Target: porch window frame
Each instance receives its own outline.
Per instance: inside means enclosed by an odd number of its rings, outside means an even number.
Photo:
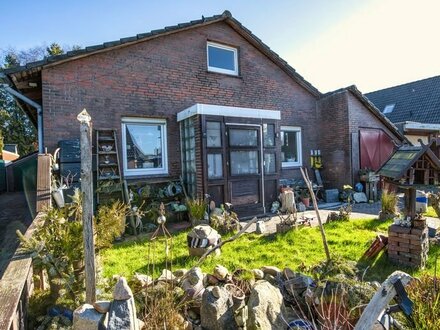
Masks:
[[[158,118],[140,118],[131,117],[129,118],[122,118],[121,128],[122,142],[122,160],[124,177],[139,176],[147,176],[168,175],[168,164],[167,141],[167,120]],[[127,124],[143,126],[161,126],[161,137],[162,159],[162,167],[158,168],[143,168],[129,169],[127,161],[127,138],[126,136]]]
[[[297,126],[281,126],[280,129],[281,134],[284,134],[284,132],[295,132],[297,135],[297,143],[296,141],[297,147],[297,160],[288,162],[289,161],[281,161],[282,169],[285,169],[298,167],[302,166],[302,128]],[[282,149],[283,145],[282,143],[281,147]]]

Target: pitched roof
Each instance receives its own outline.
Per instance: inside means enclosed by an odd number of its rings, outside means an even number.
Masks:
[[[364,94],[379,109],[383,112],[387,105],[392,106],[394,103],[394,107],[391,112],[384,114],[394,123],[398,123],[408,121],[427,123],[440,124],[440,76],[433,77],[404,84]]]
[[[23,66],[15,67],[3,70],[3,72],[10,77],[17,77],[22,73],[28,75],[37,71],[41,71],[42,68],[59,64],[95,54],[130,45],[166,35],[205,25],[223,21],[228,24],[237,32],[269,58],[288,74],[292,78],[315,96],[322,95],[319,91],[292,68],[289,64],[273,51],[248,29],[242,25],[239,21],[232,17],[232,14],[226,10],[220,15],[215,15],[211,17],[202,17],[201,19],[166,27],[162,29],[154,30],[146,33],[138,34],[138,35],[83,48],[78,50],[70,51],[65,54],[47,57],[42,60],[30,63]]]
[[[402,178],[410,167],[424,154],[428,156],[436,168],[440,170],[440,161],[435,155],[430,148],[430,145],[420,146],[409,146],[405,145],[397,149],[395,153],[391,157],[377,172],[380,175],[394,180],[398,180]]]
[[[338,93],[345,92],[349,92],[357,98],[373,115],[377,118],[392,132],[403,141],[408,141],[404,136],[392,122],[360,91],[359,91],[355,85],[352,85],[347,87],[336,90],[322,95],[321,98],[324,98]]]

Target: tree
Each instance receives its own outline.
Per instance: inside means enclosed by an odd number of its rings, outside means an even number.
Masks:
[[[48,55],[51,56],[59,55],[64,54],[64,50],[62,48],[59,44],[54,42],[48,47],[46,49]]]

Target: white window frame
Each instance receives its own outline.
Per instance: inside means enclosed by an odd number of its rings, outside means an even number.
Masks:
[[[302,166],[302,131],[301,127],[289,126],[282,126],[280,127],[281,133],[282,135],[284,131],[291,132],[296,132],[297,134],[297,144],[298,158],[296,161],[292,162],[288,162],[286,161],[282,162],[282,168],[286,168],[297,167]]]
[[[206,50],[207,60],[207,67],[208,71],[238,76],[238,49],[233,47],[228,46],[212,42],[207,42]],[[213,47],[225,50],[232,51],[234,55],[234,66],[235,70],[230,70],[217,67],[213,66],[210,65],[209,60],[209,47]]]
[[[144,176],[151,175],[168,174],[168,166],[167,143],[167,122],[165,119],[147,118],[122,118],[122,150],[123,166],[124,176]],[[126,124],[150,125],[154,126],[161,125],[162,127],[162,137],[161,141],[162,153],[162,168],[147,168],[129,169],[127,164],[126,135]]]

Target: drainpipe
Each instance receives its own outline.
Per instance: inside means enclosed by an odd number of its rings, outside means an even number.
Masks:
[[[43,154],[44,153],[43,146],[43,111],[42,106],[25,96],[20,93],[6,84],[2,84],[2,86],[6,91],[12,95],[28,104],[33,107],[37,110],[38,120],[37,119],[38,141],[38,150],[39,154]]]

